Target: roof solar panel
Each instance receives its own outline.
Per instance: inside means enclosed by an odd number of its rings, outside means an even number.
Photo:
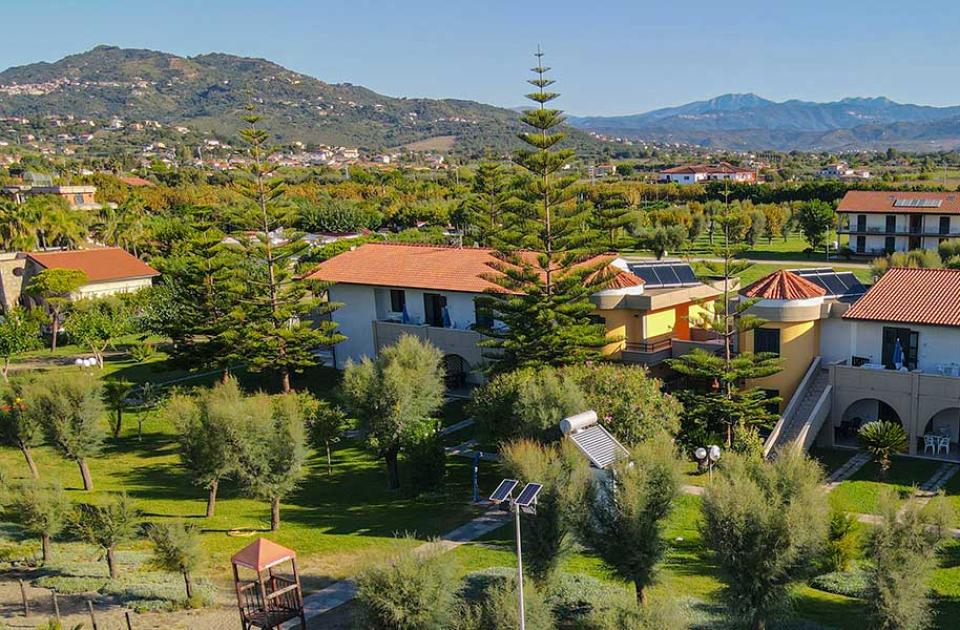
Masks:
[[[652,267],[640,265],[628,265],[630,271],[642,278],[647,286],[656,286],[660,284],[660,281]]]
[[[529,507],[535,500],[537,496],[542,489],[544,485],[536,483],[528,483],[523,489],[515,501],[515,504],[520,507]]]
[[[838,279],[844,283],[847,288],[847,294],[858,294],[865,293],[867,289],[852,272],[837,273]]]
[[[807,280],[820,286],[826,290],[826,297],[839,298],[863,295],[867,289],[856,277],[852,272],[837,272],[830,268],[804,268],[789,271],[803,277]]]
[[[666,266],[657,267],[656,272],[661,281],[661,286],[671,286],[681,284],[673,266]]]
[[[679,279],[684,284],[697,284],[699,281],[690,265],[680,265],[675,268]]]
[[[836,275],[829,275],[825,274],[817,277],[823,281],[829,295],[842,295],[846,293],[846,286],[837,279]]]
[[[519,483],[519,481],[511,479],[504,479],[498,486],[488,500],[495,503],[500,503],[504,501],[516,487]]]

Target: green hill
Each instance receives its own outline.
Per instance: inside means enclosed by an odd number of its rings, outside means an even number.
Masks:
[[[155,120],[165,124],[182,124],[195,130],[230,136],[237,130],[241,109],[251,101],[258,106],[276,140],[360,147],[372,150],[395,147],[432,138],[454,136],[452,151],[475,154],[487,148],[502,152],[516,147],[517,112],[466,100],[388,97],[352,84],[332,84],[289,70],[267,60],[216,53],[187,58],[156,51],[100,46],[52,63],[36,63],[0,71],[0,115],[36,118],[51,114],[101,119],[117,116],[127,121]],[[581,150],[597,149],[600,143],[585,133],[570,128],[569,143]]]

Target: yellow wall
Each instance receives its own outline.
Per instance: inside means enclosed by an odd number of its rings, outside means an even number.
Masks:
[[[646,335],[646,339],[668,334],[673,332],[677,324],[676,312],[676,308],[669,308],[664,310],[648,313],[643,316]]]
[[[609,310],[597,310],[596,313],[605,319],[607,334],[613,341],[602,349],[603,356],[611,356],[622,350],[627,341],[632,341],[639,336],[639,319],[633,316],[634,312],[627,309],[611,309]]]
[[[819,327],[817,321],[805,322],[776,322],[768,321],[761,328],[780,328],[780,355],[783,360],[781,372],[769,377],[748,381],[745,386],[779,390],[781,401],[781,412],[797,388],[811,362],[819,353]],[[753,331],[748,331],[741,336],[741,351],[753,352]]]

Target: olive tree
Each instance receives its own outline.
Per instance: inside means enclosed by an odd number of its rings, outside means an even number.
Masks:
[[[73,293],[88,282],[87,275],[82,271],[74,269],[53,268],[43,270],[31,278],[23,292],[40,300],[50,315],[51,335],[51,352],[56,350],[58,336],[63,315],[71,301]]]
[[[41,542],[43,562],[48,562],[50,558],[50,539],[60,533],[66,525],[69,512],[69,504],[60,485],[44,485],[32,479],[19,485],[15,490],[6,511],[7,518],[21,526],[24,531],[40,538]]]
[[[209,519],[215,515],[217,495],[220,481],[236,471],[238,463],[238,444],[247,418],[258,411],[250,398],[243,395],[235,379],[229,377],[225,382],[219,383],[195,396],[176,394],[167,401],[162,410],[163,416],[173,423],[177,430],[181,462],[192,478],[194,483],[208,490],[206,515]]]
[[[86,459],[99,454],[105,434],[102,419],[104,412],[101,381],[88,374],[71,371],[46,372],[26,387],[24,393],[26,412],[42,425],[48,439],[52,446],[66,458],[76,462],[80,468],[84,489],[88,491],[94,487]]]
[[[727,459],[721,473],[707,488],[703,497],[701,533],[705,544],[712,553],[725,586],[723,595],[733,616],[757,630],[764,629],[769,618],[781,610],[787,601],[789,586],[804,577],[813,567],[828,538],[829,514],[827,498],[821,487],[822,471],[819,465],[797,449],[784,449],[773,461],[734,455]]]
[[[4,313],[0,318],[0,357],[2,357],[2,365],[0,371],[4,381],[8,380],[10,363],[24,353],[37,348],[41,346],[41,320],[36,309],[26,310],[20,307],[15,306]]]
[[[254,496],[271,502],[271,532],[280,528],[280,504],[282,499],[295,489],[301,483],[306,472],[304,465],[307,453],[305,434],[304,402],[298,394],[287,394],[270,398],[262,394],[250,397],[255,413],[247,417],[241,438],[240,458],[238,473],[242,483]]]
[[[104,365],[104,352],[121,336],[132,332],[133,320],[130,310],[126,304],[118,298],[108,298],[80,300],[74,303],[68,330],[70,339],[77,345],[92,353],[98,365],[102,369]]]
[[[24,399],[24,389],[31,379],[27,378],[18,378],[9,383],[8,387],[4,390],[0,404],[0,437],[4,444],[18,448],[22,454],[33,478],[39,478],[39,473],[30,448],[38,443],[42,435],[42,426],[39,414],[33,413],[27,413],[26,403]]]
[[[137,528],[138,514],[125,494],[118,494],[105,504],[81,504],[76,507],[74,518],[74,528],[83,540],[102,549],[104,553],[111,579],[118,578],[118,569],[115,558],[116,545],[134,538]]]
[[[664,522],[679,491],[681,478],[680,463],[672,444],[664,435],[633,446],[628,457],[619,459],[611,466],[609,476],[597,481],[586,481],[583,485],[583,498],[578,502],[581,510],[578,521],[581,541],[590,549],[619,577],[634,584],[638,603],[645,606],[647,602],[646,589],[654,582],[657,565],[663,556],[667,546],[662,533]]]
[[[179,573],[183,576],[187,599],[191,600],[194,595],[193,591],[192,574],[199,566],[203,558],[203,553],[199,531],[195,526],[185,524],[181,521],[173,521],[152,524],[148,530],[148,536],[153,546],[153,565],[162,570]]]
[[[104,381],[104,401],[106,405],[116,413],[116,420],[113,427],[113,438],[119,438],[121,433],[122,427],[123,412],[128,397],[133,387],[133,383],[124,379],[108,379]]]
[[[442,405],[444,392],[444,376],[441,352],[430,344],[410,335],[402,335],[394,345],[382,349],[376,359],[365,358],[359,363],[349,362],[344,373],[342,391],[348,410],[359,422],[366,435],[367,444],[386,463],[389,489],[400,488],[398,456],[404,446],[418,441],[435,430],[436,422],[433,416]]]
[[[304,399],[305,411],[307,419],[308,434],[313,445],[317,450],[325,453],[328,475],[332,473],[332,464],[331,451],[332,445],[338,443],[346,425],[346,415],[341,409],[321,400],[310,397]]]
[[[546,583],[562,560],[570,550],[573,536],[573,511],[577,498],[578,481],[584,473],[579,454],[568,449],[524,439],[506,444],[501,449],[504,473],[507,477],[527,482],[538,482],[543,484],[543,488],[538,496],[536,513],[524,515],[521,532],[524,557],[524,567],[537,582]]]

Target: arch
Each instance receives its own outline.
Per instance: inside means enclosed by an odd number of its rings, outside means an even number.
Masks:
[[[932,414],[923,426],[922,434],[940,434],[949,435],[952,443],[960,442],[960,406],[952,405],[942,407],[938,412]]]
[[[445,380],[448,388],[461,388],[465,386],[467,377],[471,370],[470,364],[465,358],[458,354],[448,354],[443,357],[443,363],[445,374]]]
[[[870,422],[878,420],[887,420],[900,423],[909,436],[912,430],[908,425],[909,417],[905,418],[894,406],[880,397],[864,396],[852,401],[844,408],[840,416],[840,422],[837,428],[837,436],[843,441],[856,440],[860,427]]]

